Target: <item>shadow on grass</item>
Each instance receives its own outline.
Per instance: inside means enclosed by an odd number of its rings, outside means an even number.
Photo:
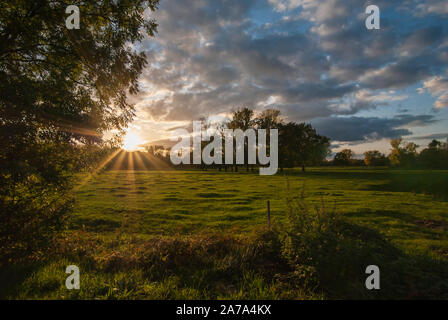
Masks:
[[[399,211],[387,210],[363,210],[344,213],[344,216],[358,218],[371,218],[375,219],[371,223],[375,224],[377,229],[384,230],[390,230],[392,227],[398,230],[401,234],[406,235],[409,239],[416,235],[420,238],[424,237],[425,239],[440,240],[440,231],[448,231],[448,223],[442,220],[424,219],[417,219],[411,214]]]
[[[414,172],[410,171],[393,171],[387,175],[388,182],[380,185],[371,185],[369,188],[376,191],[403,192],[409,192],[432,195],[437,199],[447,201],[448,199],[448,172],[444,171],[436,172],[438,171],[425,171],[427,172],[418,171]]]
[[[118,298],[137,299],[177,298],[208,299],[226,298],[235,299],[313,299],[317,298],[340,299],[448,299],[448,261],[425,255],[412,255],[403,253],[374,230],[339,220],[331,223],[331,227],[298,234],[279,226],[271,230],[260,229],[251,236],[244,238],[221,234],[205,234],[190,236],[160,237],[148,240],[130,240],[126,242],[113,242],[105,243],[90,241],[88,236],[74,241],[67,237],[60,241],[51,256],[39,263],[19,266],[11,265],[0,272],[2,283],[0,298],[28,298],[19,292],[29,292],[33,297],[57,298],[63,295],[69,298],[94,299]],[[60,275],[53,277],[42,271],[45,264],[53,264],[58,261],[69,261],[82,266],[83,274],[90,279],[73,297],[63,286],[65,276],[62,265]],[[378,265],[381,273],[381,290],[366,290],[365,285],[366,276],[365,270],[368,265]],[[155,284],[166,286],[161,297],[161,287]],[[60,283],[61,288],[55,288],[53,283]],[[46,281],[39,281],[40,273]],[[27,288],[22,288],[22,283],[26,283]],[[35,272],[30,281],[31,271]],[[126,274],[126,282],[121,278]],[[186,291],[191,295],[185,297]]]
[[[368,180],[373,182],[384,181],[386,183],[376,184],[369,185],[369,190],[395,192],[412,192],[432,195],[439,199],[448,200],[448,171],[444,170],[405,170],[381,169],[349,168],[325,168],[321,170],[313,170],[302,172],[296,169],[286,170],[283,172],[279,172],[279,175],[288,176],[319,177],[327,179],[341,179]]]
[[[9,294],[16,294],[21,291],[23,282],[28,278],[35,272],[41,268],[46,262],[43,261],[39,262],[32,262],[9,265],[0,269],[0,281],[1,285],[0,290],[0,300],[4,300],[10,298]]]
[[[354,168],[348,167],[339,168],[323,167],[309,169],[304,172],[297,169],[286,169],[277,173],[278,175],[289,176],[317,177],[333,179],[352,179],[375,180],[383,180],[388,178],[390,174],[388,169],[383,168],[381,169]]]

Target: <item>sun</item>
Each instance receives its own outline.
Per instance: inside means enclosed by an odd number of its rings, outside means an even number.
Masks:
[[[143,142],[140,137],[136,134],[131,132],[128,132],[124,138],[123,145],[123,149],[127,151],[135,151],[141,149],[140,145],[143,143]]]

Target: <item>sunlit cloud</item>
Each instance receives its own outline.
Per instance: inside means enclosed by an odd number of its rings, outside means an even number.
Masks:
[[[406,108],[413,117],[428,113],[444,122],[443,116],[435,113],[434,109],[443,110],[448,104],[448,95],[443,89],[448,60],[446,47],[448,32],[443,1],[428,2],[417,0],[396,1],[378,0],[375,4],[381,8],[383,20],[379,32],[369,32],[364,25],[364,3],[357,0],[241,0],[193,1],[188,0],[175,3],[163,1],[153,16],[159,24],[159,32],[155,38],[148,38],[139,47],[148,54],[149,64],[141,79],[142,93],[129,99],[135,104],[137,116],[128,139],[135,142],[124,143],[132,149],[136,143],[135,135],[139,136],[139,145],[169,139],[169,128],[185,125],[201,117],[227,114],[233,109],[244,106],[260,109],[277,108],[288,121],[314,121],[318,119],[328,119],[328,124],[333,124],[336,117],[350,117],[352,126],[359,134],[346,135],[346,139],[363,137],[362,126],[365,122],[362,113],[369,112],[369,117],[386,120],[378,128],[378,138],[391,136],[390,132],[397,130],[389,120]],[[436,133],[434,122],[424,125],[427,134]],[[413,128],[409,126],[396,133],[413,133]],[[373,140],[376,135],[367,135],[364,142]],[[420,88],[429,94],[423,95],[415,88]]]

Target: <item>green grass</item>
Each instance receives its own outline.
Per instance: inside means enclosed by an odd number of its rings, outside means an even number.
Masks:
[[[275,299],[364,298],[440,298],[448,287],[441,274],[447,271],[448,255],[448,171],[390,171],[386,169],[346,168],[312,168],[304,173],[294,169],[271,176],[261,176],[257,173],[206,171],[107,171],[95,176],[77,189],[75,210],[68,230],[52,256],[29,265],[9,267],[1,273],[3,298],[96,298],[203,299],[248,298]],[[310,208],[324,206],[330,211],[338,212],[349,226],[335,236],[347,248],[338,253],[348,255],[344,261],[332,254],[338,247],[330,247],[327,259],[312,244],[305,255],[320,259],[317,263],[291,262],[281,252],[284,236],[277,234],[266,242],[266,201],[270,200],[273,226],[286,225],[289,209],[286,199],[298,198],[302,191]],[[384,265],[384,279],[393,285],[374,293],[365,292],[363,280],[366,276],[359,262]],[[78,291],[65,290],[65,267],[70,264],[79,264],[82,274],[82,289]],[[335,274],[326,275],[322,261],[328,261],[344,282],[330,280]],[[325,233],[310,241],[320,243],[331,236]],[[318,276],[320,283],[313,287],[306,281]],[[305,269],[306,280],[299,280]],[[350,262],[350,256],[359,257]],[[295,268],[301,263],[300,272]],[[310,244],[299,242],[305,247]]]
[[[418,178],[431,182],[442,177],[446,183],[444,187],[448,190],[448,171],[440,171],[432,174],[419,171],[398,171],[391,173],[384,169],[311,168],[304,174],[296,170],[273,176],[263,176],[253,173],[226,173],[215,171],[172,171],[158,172],[136,171],[118,171],[106,172],[92,179],[77,192],[78,203],[73,220],[73,229],[80,229],[84,226],[86,230],[108,234],[122,231],[143,237],[150,237],[154,235],[192,234],[204,231],[228,231],[239,234],[249,233],[254,227],[266,225],[266,201],[270,199],[272,220],[281,220],[285,217],[287,193],[298,195],[304,188],[307,201],[315,206],[323,199],[328,207],[334,208],[354,222],[377,229],[391,240],[410,249],[448,250],[448,235],[443,228],[430,228],[417,221],[427,220],[448,221],[448,202],[424,190],[413,190],[410,181],[417,181],[416,186],[422,188],[423,183]],[[401,177],[405,178],[399,186],[397,180]],[[438,190],[443,191],[443,186]]]

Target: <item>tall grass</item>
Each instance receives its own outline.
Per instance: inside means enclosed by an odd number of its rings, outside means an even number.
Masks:
[[[1,290],[0,298],[94,299],[329,299],[448,298],[447,262],[433,257],[405,253],[396,248],[379,233],[371,229],[349,223],[334,209],[328,211],[323,200],[316,206],[309,206],[303,191],[299,195],[287,196],[287,218],[283,224],[275,221],[271,229],[263,228],[255,230],[250,236],[239,236],[216,233],[204,233],[193,235],[162,236],[145,239],[121,236],[115,239],[103,238],[88,232],[71,233],[57,240],[52,255],[27,266],[11,266],[0,273]],[[65,290],[65,267],[70,264],[79,265],[81,272],[81,290]],[[373,264],[379,266],[381,273],[381,290],[370,290],[365,289],[366,267]]]

